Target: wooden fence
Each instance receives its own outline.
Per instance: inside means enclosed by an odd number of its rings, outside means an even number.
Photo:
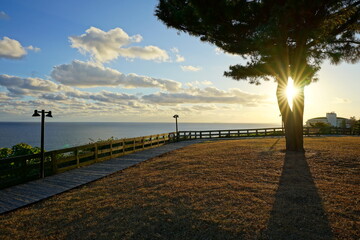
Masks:
[[[196,139],[227,138],[236,137],[252,137],[275,136],[283,136],[285,131],[281,128],[263,128],[261,129],[247,129],[225,130],[191,131],[179,131],[178,134],[174,133],[169,133],[133,138],[97,142],[81,146],[45,152],[45,176],[47,176],[99,162],[134,152],[159,146],[170,142],[177,141]],[[39,174],[40,154],[29,155],[0,159],[0,189],[10,186],[39,178]],[[318,128],[304,128],[304,135],[318,135],[322,134],[351,135],[360,134],[359,129],[355,132],[349,129],[333,128],[320,129]]]
[[[159,146],[175,140],[175,133],[167,133],[141,137],[116,140],[102,141],[85,145],[58,150],[45,152],[45,176],[47,176],[88,165],[135,152]],[[34,155],[29,155],[0,159],[0,188],[4,188],[10,186],[39,178],[40,158],[40,154],[32,154]]]
[[[224,130],[218,130],[196,131],[179,131],[178,140],[203,139],[210,138],[220,138],[243,137],[249,137],[280,136],[284,136],[284,128],[262,128],[260,129],[246,129]],[[323,128],[303,127],[303,133],[305,136],[320,135],[326,134],[327,135],[359,135],[360,131],[354,131],[348,128]]]
[[[284,135],[284,132],[282,128],[264,128],[260,129],[247,129],[225,130],[218,130],[196,131],[179,131],[178,137],[179,139],[180,140],[196,139],[211,138],[220,138],[241,137],[262,136],[280,136]]]

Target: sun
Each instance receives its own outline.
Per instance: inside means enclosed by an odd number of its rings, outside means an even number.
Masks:
[[[294,82],[292,78],[290,76],[288,79],[288,83],[286,89],[286,94],[289,105],[292,111],[293,107],[293,101],[296,97],[298,93],[298,91],[296,87],[294,86]]]

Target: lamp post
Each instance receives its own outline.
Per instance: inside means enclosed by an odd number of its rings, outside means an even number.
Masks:
[[[32,117],[37,117],[41,116],[41,153],[40,170],[40,177],[43,178],[44,178],[44,133],[45,117],[52,117],[52,115],[51,111],[46,112],[45,110],[37,111],[39,110],[34,110],[34,115],[33,113]]]
[[[177,118],[179,118],[179,115],[176,114],[172,117],[175,118],[176,128],[176,132],[177,142],[179,140],[178,129],[178,125]]]

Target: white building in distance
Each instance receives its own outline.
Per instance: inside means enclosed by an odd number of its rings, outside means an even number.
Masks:
[[[334,127],[341,127],[346,126],[344,127],[349,128],[350,126],[350,120],[346,118],[341,117],[337,117],[337,114],[334,112],[329,112],[331,113],[326,113],[326,117],[322,117],[312,118],[306,121],[305,127],[311,127],[311,125],[317,123],[317,122],[321,122],[329,124]]]

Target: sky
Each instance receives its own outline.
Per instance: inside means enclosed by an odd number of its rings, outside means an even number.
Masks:
[[[277,84],[269,80],[258,86],[224,77],[223,73],[228,70],[229,66],[245,62],[243,58],[225,53],[213,45],[201,41],[197,38],[168,28],[153,15],[158,1],[152,0],[64,0],[60,1],[48,0],[0,0],[0,121],[35,121],[31,116],[35,109],[51,111],[54,117],[53,121],[126,122],[171,122],[173,114],[178,114],[181,122],[234,123],[281,123],[275,93]],[[360,117],[360,64],[342,64],[335,66],[325,62],[318,75],[320,80],[305,88],[305,105],[304,122],[309,118],[324,116],[328,112],[335,111],[339,117]]]

